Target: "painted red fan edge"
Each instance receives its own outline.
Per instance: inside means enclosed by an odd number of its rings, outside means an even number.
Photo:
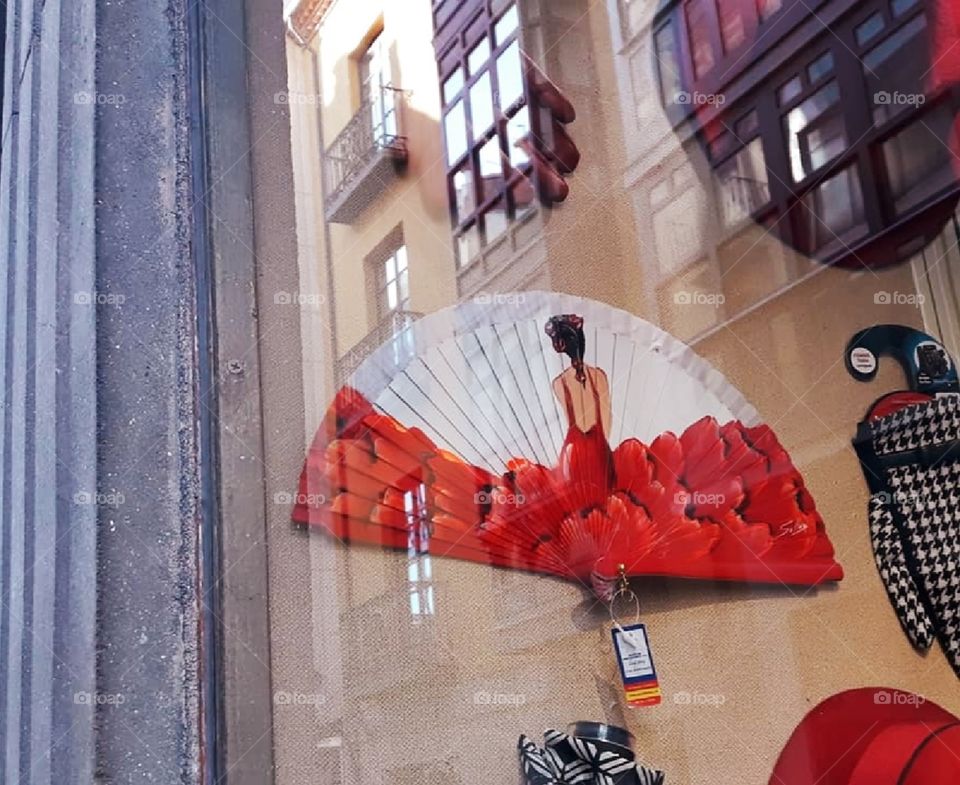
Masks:
[[[362,394],[347,386],[338,393],[314,439],[304,465],[292,517],[295,522],[316,526],[345,541],[416,551],[579,580],[614,580],[621,570],[628,576],[651,575],[731,581],[812,585],[839,580],[844,576],[821,518],[798,470],[768,425],[748,427],[735,420],[721,425],[710,416],[693,423],[679,436],[666,432],[647,445],[632,437],[604,454],[579,443],[566,444],[556,466],[548,467],[518,457],[502,475],[496,475],[436,446],[421,430],[406,427],[389,415],[379,414]]]

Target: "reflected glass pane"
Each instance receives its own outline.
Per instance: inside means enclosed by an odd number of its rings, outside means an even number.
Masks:
[[[460,169],[454,173],[453,178],[456,218],[458,223],[464,221],[474,211],[476,206],[475,201],[473,175],[469,161]]]
[[[746,39],[746,28],[742,5],[739,0],[717,0],[717,7],[723,45],[726,52],[731,52],[740,46]]]
[[[759,131],[759,122],[756,110],[754,110],[736,122],[735,129],[737,135],[741,140],[745,140]]]
[[[485,200],[493,196],[502,189],[503,181],[503,174],[502,157],[498,135],[494,135],[479,151],[479,168],[482,187],[483,199]]]
[[[720,205],[724,226],[731,227],[737,225],[747,219],[770,199],[767,173],[761,140],[759,136],[716,170],[719,185]]]
[[[661,93],[661,100],[666,105],[676,103],[676,97],[682,91],[682,87],[675,35],[673,25],[669,23],[659,29],[655,36],[655,47],[656,65]]]
[[[531,160],[522,144],[527,141],[530,130],[529,112],[527,107],[522,107],[507,123],[507,147],[511,166],[517,168]]]
[[[803,87],[802,81],[799,75],[792,78],[781,86],[778,92],[778,103],[782,106],[788,103],[796,97],[801,94]]]
[[[700,78],[707,74],[714,66],[716,57],[711,40],[712,30],[709,8],[707,0],[688,0],[685,7],[686,11],[687,27],[689,31],[690,47],[693,54],[694,69],[696,78]]]
[[[459,67],[445,80],[443,87],[443,97],[444,103],[447,103],[462,89],[464,82],[463,70]]]
[[[447,158],[448,164],[452,164],[460,158],[467,150],[466,122],[463,100],[456,102],[444,118],[444,131],[447,149]]]
[[[514,5],[502,16],[495,25],[495,43],[499,46],[519,27],[519,18],[516,5]]]
[[[763,22],[782,8],[782,0],[758,0],[758,6],[759,14]]]
[[[817,81],[831,72],[834,67],[834,60],[832,52],[828,51],[809,64],[807,68],[808,79],[812,83]]]
[[[468,53],[468,69],[471,76],[475,74],[484,67],[490,56],[490,46],[489,39],[485,37]]]
[[[847,144],[845,129],[842,116],[838,110],[840,96],[838,84],[834,81],[826,85],[788,113],[786,121],[792,176],[798,182],[845,151]]]
[[[514,209],[514,214],[516,218],[526,214],[532,210],[535,204],[536,194],[532,181],[526,177],[511,187],[511,197]]]
[[[499,108],[504,111],[517,101],[523,98],[523,76],[520,52],[519,42],[515,41],[497,58],[497,72],[499,95]]]
[[[908,211],[939,191],[956,181],[955,162],[948,147],[942,140],[948,139],[952,129],[953,115],[948,106],[941,106],[933,112],[919,118],[883,144],[882,149],[895,210],[899,214]]]
[[[493,99],[490,75],[487,71],[480,78],[470,89],[470,104],[472,116],[472,127],[474,140],[478,140],[494,121]]]
[[[500,238],[506,231],[508,224],[508,220],[505,202],[501,199],[489,210],[484,214],[485,244],[489,244]]]
[[[480,240],[479,229],[475,223],[456,238],[457,257],[458,265],[463,267],[470,263],[480,251]]]
[[[893,0],[892,4],[893,15],[898,18],[916,6],[920,0]]]
[[[857,167],[853,165],[839,172],[815,188],[802,199],[806,210],[806,220],[805,233],[812,244],[811,251],[819,250],[833,244],[841,245],[866,232],[862,195]]]
[[[858,44],[863,45],[867,43],[877,36],[883,30],[885,23],[881,12],[876,12],[865,21],[855,28],[855,37]]]
[[[872,103],[874,124],[879,126],[901,112],[922,105],[925,101],[924,84],[929,67],[925,53],[927,46],[926,18],[921,15],[910,21],[889,37],[865,54],[862,60],[868,98]]]

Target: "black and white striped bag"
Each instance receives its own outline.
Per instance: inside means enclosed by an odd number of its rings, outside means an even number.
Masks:
[[[555,730],[549,730],[544,734],[545,746],[540,748],[526,736],[521,736],[518,744],[521,766],[526,785],[661,785],[665,782],[664,773],[638,764],[628,750],[618,751],[594,740],[574,736]]]

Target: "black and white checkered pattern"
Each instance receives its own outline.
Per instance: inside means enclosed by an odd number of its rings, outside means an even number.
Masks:
[[[869,514],[871,537],[877,566],[902,625],[914,647],[927,650],[936,636],[954,669],[960,677],[960,451],[947,452],[931,465],[916,463],[884,466],[883,459],[908,451],[937,446],[960,439],[960,395],[940,396],[930,403],[910,406],[871,423],[872,449],[877,461],[872,463],[882,474],[883,490],[876,491],[871,498]]]

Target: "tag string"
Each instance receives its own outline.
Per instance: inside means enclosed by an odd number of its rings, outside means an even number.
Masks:
[[[636,609],[636,623],[640,622],[641,608],[639,598],[631,588],[625,572],[625,564],[618,564],[619,575],[616,589],[611,597],[609,605],[610,618],[617,631],[623,634],[624,628],[616,614],[616,602],[621,598],[629,602],[632,601]]]

